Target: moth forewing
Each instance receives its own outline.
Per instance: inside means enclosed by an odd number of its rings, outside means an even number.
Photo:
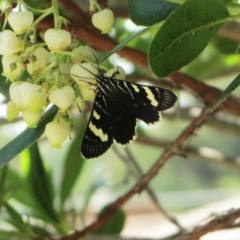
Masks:
[[[125,81],[113,78],[117,74],[113,74],[111,77],[104,76],[103,70],[99,69],[98,74],[94,75],[97,83],[96,96],[91,114],[82,144],[82,155],[86,158],[94,158],[99,156],[106,152],[111,146],[114,140],[119,144],[125,146],[136,139],[136,129],[138,120],[141,120],[150,126],[161,120],[161,111],[165,110],[173,106],[177,99],[176,95],[169,90],[156,87],[138,84]]]

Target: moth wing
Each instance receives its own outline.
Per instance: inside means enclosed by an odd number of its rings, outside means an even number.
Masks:
[[[177,99],[175,94],[169,90],[150,86],[141,85],[115,79],[117,85],[119,86],[118,91],[118,97],[121,101],[124,107],[135,116],[135,118],[139,119],[143,121],[148,124],[152,124],[159,121],[161,117],[161,111],[165,110],[173,106]]]
[[[136,118],[132,112],[130,111],[116,99],[111,99],[111,101],[109,101],[109,107],[111,114],[112,131],[112,135],[116,142],[122,145],[126,145],[132,141],[136,139],[136,133],[135,129],[136,129],[137,122]]]
[[[97,94],[94,103],[90,118],[88,123],[82,143],[81,152],[84,158],[94,158],[99,156],[106,152],[109,149],[113,142],[111,119],[111,118],[104,97],[99,94]]]

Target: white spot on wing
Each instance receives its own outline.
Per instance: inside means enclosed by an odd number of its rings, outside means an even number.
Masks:
[[[108,140],[108,135],[104,133],[103,133],[102,129],[98,129],[95,125],[92,124],[92,122],[90,122],[89,127],[90,130],[103,141],[103,142]]]
[[[147,98],[152,102],[150,103],[154,106],[158,106],[158,102],[155,98],[152,92],[148,87],[144,86],[143,88],[145,91],[147,95]]]

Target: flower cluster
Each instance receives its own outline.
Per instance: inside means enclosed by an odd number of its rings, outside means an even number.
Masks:
[[[70,108],[78,96],[82,96],[83,100],[91,100],[95,98],[97,87],[95,77],[98,73],[99,68],[94,50],[87,46],[81,45],[73,38],[71,32],[62,28],[62,25],[67,22],[58,16],[53,17],[61,20],[55,28],[49,29],[44,33],[40,41],[36,33],[37,23],[50,13],[43,15],[34,21],[34,17],[32,11],[19,11],[6,14],[7,20],[12,30],[6,29],[0,32],[0,54],[2,57],[3,74],[7,80],[11,82],[9,93],[10,93],[10,100],[7,105],[6,116],[9,121],[13,120],[21,113],[24,120],[29,127],[36,128],[49,103],[57,106],[59,110],[53,121],[46,125],[45,133],[53,148],[60,148],[63,142],[70,134]],[[92,17],[93,25],[100,29],[104,33],[109,32],[112,27],[114,19],[112,12],[108,8],[94,13]],[[106,76],[112,75],[116,70],[113,69],[106,72]],[[122,69],[118,68],[118,73],[122,73]],[[119,78],[123,78],[124,74]],[[57,11],[52,11],[53,14]]]

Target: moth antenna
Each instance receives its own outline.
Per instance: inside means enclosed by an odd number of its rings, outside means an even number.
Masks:
[[[79,104],[78,101],[76,101],[77,107],[80,113],[82,112]]]
[[[92,49],[89,51],[92,51],[94,57],[97,65],[97,68],[95,69],[99,70],[100,69],[98,60],[94,51]],[[93,66],[95,67],[94,64]]]
[[[85,81],[81,79],[78,81],[82,81],[88,83],[90,85],[92,85],[92,83],[87,81]],[[83,77],[80,78],[82,78],[94,80],[93,78]],[[78,78],[80,77],[76,75],[74,74],[70,74],[72,75]]]
[[[81,65],[80,66],[88,72],[90,73],[95,77],[97,77],[97,75],[96,75],[92,72],[86,68]],[[92,65],[92,66],[96,67],[93,65]],[[92,78],[87,78],[90,79]]]

